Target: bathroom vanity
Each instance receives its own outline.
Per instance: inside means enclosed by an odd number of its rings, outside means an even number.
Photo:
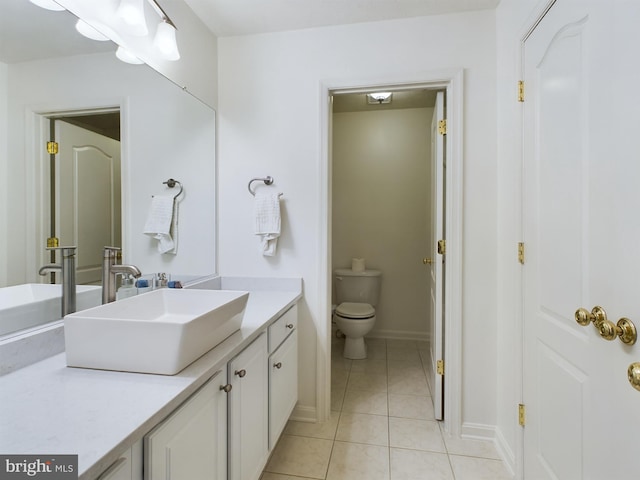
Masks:
[[[217,285],[203,285],[198,287],[250,291],[241,329],[175,375],[157,375],[67,367],[64,352],[0,377],[0,452],[7,454],[78,454],[80,479],[139,480],[160,480],[166,478],[210,478],[236,480],[257,480],[297,401],[297,303],[302,295],[300,279],[261,280],[257,279],[217,278]]]

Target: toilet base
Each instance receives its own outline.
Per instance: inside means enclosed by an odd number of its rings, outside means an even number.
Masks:
[[[344,358],[355,360],[363,359],[367,359],[367,347],[364,340],[364,337],[355,338],[345,337],[345,342],[343,354]]]

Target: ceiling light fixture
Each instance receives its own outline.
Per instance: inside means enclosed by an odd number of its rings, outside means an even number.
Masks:
[[[144,13],[144,0],[121,0],[118,8],[116,12],[119,17],[123,20],[129,33],[136,36],[144,36],[148,34],[148,30]]]
[[[158,25],[154,40],[154,44],[166,60],[174,61],[180,59],[180,55],[178,50],[176,38],[176,28],[166,15]]]
[[[83,20],[79,18],[75,26],[76,30],[84,36],[90,39],[98,41],[109,41],[110,39],[95,28]]]
[[[66,10],[66,9],[53,0],[30,0],[30,2],[40,7],[48,10],[57,11],[62,11]]]
[[[366,95],[368,104],[386,104],[391,103],[392,93],[390,92],[378,92],[372,93]]]
[[[118,48],[116,51],[116,57],[122,61],[126,63],[133,64],[143,64],[144,62],[134,55],[128,50],[122,46],[118,46]]]

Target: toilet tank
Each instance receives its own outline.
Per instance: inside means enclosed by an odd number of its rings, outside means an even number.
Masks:
[[[338,269],[334,271],[334,283],[337,305],[344,302],[367,303],[373,306],[377,304],[379,296],[381,280],[381,272],[377,270],[367,270],[360,272],[355,272],[350,269]]]

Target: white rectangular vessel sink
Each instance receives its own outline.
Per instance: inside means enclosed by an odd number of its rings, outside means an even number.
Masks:
[[[249,293],[244,291],[174,289],[165,288],[64,316],[64,326],[67,366],[169,375],[175,374],[240,329]]]

